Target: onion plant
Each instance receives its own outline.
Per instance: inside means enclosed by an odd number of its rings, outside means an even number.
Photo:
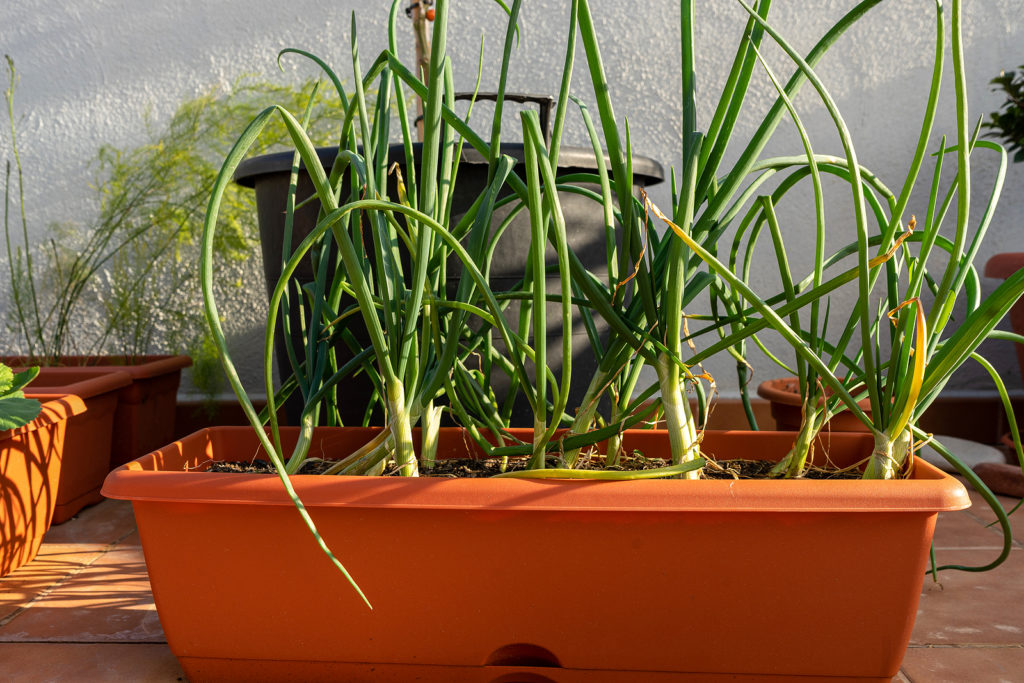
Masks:
[[[463,251],[467,278],[482,277],[455,236],[467,235],[474,224],[486,226],[498,187],[511,166],[509,160],[494,156],[492,175],[496,178],[457,225],[448,230],[452,189],[457,181],[458,145],[451,124],[442,122],[442,108],[451,113],[453,101],[451,66],[444,52],[448,7],[441,2],[436,11],[430,68],[425,85],[409,73],[395,74],[393,52],[385,51],[364,74],[359,56],[355,19],[352,23],[353,92],[347,92],[330,68],[314,56],[294,50],[285,50],[317,60],[334,85],[344,114],[337,158],[329,172],[321,165],[301,122],[285,109],[270,107],[258,116],[243,135],[224,166],[207,215],[207,238],[215,231],[219,196],[238,162],[271,116],[281,115],[296,147],[295,178],[300,160],[311,177],[321,209],[316,229],[289,256],[272,297],[267,336],[268,352],[282,299],[300,296],[309,310],[304,349],[291,349],[297,387],[306,402],[301,421],[304,437],[289,459],[288,470],[294,473],[305,457],[311,428],[337,399],[338,382],[355,370],[369,373],[376,383],[388,411],[389,436],[357,462],[346,463],[345,471],[373,471],[391,452],[404,474],[415,474],[417,467],[411,440],[411,428],[438,394],[446,376],[441,360],[450,368],[457,347],[431,344],[453,318],[464,318],[466,312],[443,306],[447,250]],[[421,165],[414,168],[411,130],[404,110],[403,76],[426,89]],[[352,317],[362,318],[373,350],[359,355],[344,368],[332,367],[334,339],[351,340],[343,323]],[[393,104],[400,115],[407,175],[398,179],[398,197],[388,198],[388,140]],[[289,289],[295,268],[311,252],[317,277],[299,290]],[[276,401],[267,354],[266,373],[269,421],[276,450],[280,451],[275,414]],[[400,2],[394,1],[391,14],[392,36]],[[296,204],[293,184],[288,223]],[[371,108],[367,94],[372,88],[377,92]],[[207,311],[216,306],[207,295]]]
[[[858,268],[858,300],[836,344],[826,343],[821,327],[801,328],[797,317],[791,327],[804,344],[797,349],[801,364],[805,363],[806,349],[829,360],[819,382],[833,393],[827,400],[812,374],[801,374],[805,399],[805,429],[815,433],[826,417],[847,408],[864,421],[876,436],[876,449],[864,477],[892,478],[907,464],[914,425],[958,367],[976,355],[977,345],[993,334],[993,328],[1024,289],[1024,278],[1012,278],[982,302],[973,262],[996,207],[1005,174],[1006,154],[997,144],[977,140],[977,130],[969,135],[960,24],[960,2],[952,3],[951,35],[957,130],[956,145],[949,148],[941,137],[934,153],[934,167],[922,223],[913,217],[904,225],[905,214],[929,147],[944,67],[945,31],[942,5],[937,3],[934,70],[918,142],[907,176],[897,194],[857,163],[851,137],[839,112],[814,72],[774,30],[768,30],[813,82],[834,119],[848,156],[845,160],[816,157],[807,145],[807,171],[814,179],[815,200],[820,207],[821,191],[817,176],[822,171],[843,175],[854,192],[858,239],[827,258],[818,250],[814,276],[852,256]],[[997,155],[999,166],[982,215],[973,226],[970,220],[971,158],[976,149]],[[756,219],[769,224],[784,277],[788,275],[771,201],[766,198]],[[951,186],[943,189],[940,180],[945,155],[956,154],[956,174]],[[959,298],[965,310],[954,334],[944,335]],[[950,237],[939,233],[954,199],[958,210]],[[814,293],[817,281],[808,279],[786,292],[791,300],[799,290]],[[794,453],[782,469],[799,473],[805,453]],[[853,398],[867,395],[871,409],[870,416],[861,411]],[[889,252],[896,256],[873,264],[872,259]],[[794,120],[807,140],[795,110]],[[842,382],[836,376],[837,369],[846,377]]]
[[[586,274],[574,273],[575,284],[592,310],[610,323],[611,339],[598,351],[601,362],[572,431],[590,430],[598,395],[610,389],[616,390],[612,401],[618,416],[635,411],[639,402],[629,402],[642,365],[651,365],[657,373],[657,389],[675,463],[699,457],[699,414],[705,410],[706,391],[714,389],[714,381],[700,370],[699,361],[711,355],[697,348],[711,331],[733,328],[728,343],[716,345],[716,350],[731,352],[743,363],[742,339],[756,331],[741,319],[747,312],[735,309],[734,282],[702,267],[700,255],[683,241],[661,237],[644,204],[632,196],[631,155],[628,124],[618,121],[588,1],[578,0],[578,23],[611,167],[607,177],[602,167],[599,180],[606,215],[617,219],[622,233],[609,242],[609,282],[605,284]],[[760,205],[756,190],[773,177],[800,174],[799,162],[788,159],[758,159],[779,126],[793,98],[809,78],[799,70],[780,91],[779,99],[766,115],[732,166],[723,165],[756,67],[771,1],[758,2],[742,35],[713,116],[705,130],[699,128],[697,116],[693,2],[683,0],[681,7],[682,139],[682,168],[673,177],[671,222],[708,255],[718,254],[718,243],[729,228],[736,225],[751,204]],[[849,28],[878,2],[869,0],[859,3],[828,30],[804,59],[807,65],[816,64]],[[704,293],[731,306],[714,317],[713,324],[690,330],[685,309]],[[789,315],[808,305],[816,319],[821,297],[853,278],[852,270],[826,283],[820,270],[812,279],[818,290],[799,301],[791,296]],[[687,386],[694,388],[698,401],[698,415],[692,411]],[[600,140],[585,112],[596,150]]]
[[[875,447],[864,469],[864,478],[896,478],[909,470],[914,440],[931,439],[916,424],[957,369],[972,358],[989,372],[1008,412],[1015,434],[1017,426],[1006,390],[996,370],[976,350],[989,337],[1018,337],[993,330],[1024,291],[1024,271],[1013,275],[983,300],[974,262],[1001,193],[1006,164],[1006,152],[995,143],[978,139],[978,127],[969,128],[961,31],[961,0],[951,2],[950,27],[956,130],[954,145],[932,135],[944,65],[945,17],[941,3],[936,3],[936,37],[934,70],[917,146],[901,189],[895,193],[858,162],[851,135],[837,107],[811,66],[756,10],[740,1],[752,18],[783,49],[815,88],[834,122],[844,148],[844,159],[814,155],[799,117],[787,97],[786,104],[804,141],[806,155],[794,180],[811,176],[818,214],[819,242],[813,273],[797,283],[791,276],[773,207],[778,194],[763,197],[748,214],[748,255],[760,225],[768,225],[785,287],[784,306],[756,294],[736,271],[736,261],[724,262],[674,221],[668,221],[676,235],[731,287],[727,295],[749,333],[751,316],[757,317],[756,330],[770,327],[789,342],[797,356],[805,419],[792,450],[775,471],[792,477],[801,474],[817,433],[830,416],[843,409],[855,414],[874,435]],[[854,199],[856,239],[829,256],[820,249],[821,197],[820,173],[833,173],[847,180]],[[819,301],[827,293],[823,273],[853,260],[858,297],[835,342],[826,339],[826,320],[840,316],[832,309],[818,319],[812,302],[809,325],[804,325],[795,301]],[[998,168],[979,218],[971,207],[971,157],[978,152],[996,155]],[[933,171],[921,222],[906,214],[930,144],[933,148]],[[989,501],[1007,532],[1006,514],[982,482],[950,452],[937,443],[937,448]],[[956,170],[951,186],[943,188],[941,174],[947,156],[955,156]],[[999,559],[981,569],[997,566],[1008,555],[1009,539]],[[871,412],[862,411],[857,400],[867,396]],[[742,230],[732,253],[741,251]],[[739,341],[727,335],[721,344]],[[948,216],[955,200],[956,215]]]
[[[269,437],[287,473],[295,473],[307,455],[314,424],[329,424],[341,381],[355,371],[371,376],[386,407],[388,429],[365,449],[339,462],[331,471],[342,473],[372,473],[392,459],[404,474],[414,475],[419,466],[413,454],[411,426],[423,426],[422,464],[429,467],[438,423],[435,401],[446,397],[449,412],[486,449],[496,442],[498,455],[529,452],[531,469],[545,469],[556,431],[567,424],[571,354],[567,348],[560,378],[547,369],[547,304],[552,298],[560,304],[560,327],[569,332],[576,303],[574,275],[583,271],[567,248],[557,190],[568,187],[554,176],[565,114],[571,67],[567,67],[553,133],[547,141],[535,113],[522,116],[526,158],[519,176],[511,172],[514,160],[500,154],[503,94],[521,1],[507,8],[509,19],[490,135],[487,141],[454,113],[451,65],[445,54],[448,3],[437,4],[426,83],[421,81],[394,57],[397,0],[391,10],[391,46],[363,73],[352,21],[354,92],[347,92],[327,65],[309,53],[285,50],[317,61],[334,85],[344,113],[337,159],[329,173],[321,164],[304,133],[304,123],[282,108],[268,108],[253,121],[225,163],[207,215],[206,243],[215,235],[220,197],[238,163],[271,117],[280,116],[291,133],[296,152],[287,226],[297,204],[308,199],[294,196],[300,160],[311,177],[321,209],[316,229],[288,256],[271,300],[265,370],[268,405],[263,417],[247,406],[253,425],[269,420]],[[290,455],[280,451],[269,353],[282,303],[297,298],[307,310],[304,348],[289,348],[294,378],[285,388],[303,396],[302,437]],[[530,215],[532,256],[519,289],[495,294],[488,285],[489,262],[508,223],[492,227],[491,215],[506,184],[513,194],[500,202],[516,201]],[[532,444],[507,444],[507,411],[488,395],[487,374],[469,369],[477,357],[509,374],[535,414]],[[462,145],[468,142],[489,161],[488,183],[467,212],[457,222],[451,215]],[[399,118],[406,172],[398,177],[396,196],[387,196],[387,140],[393,107]],[[418,167],[404,105],[406,87],[425,102],[421,159]],[[549,274],[543,254],[549,241],[557,249],[559,292],[553,295],[545,289]],[[315,281],[297,286],[292,277],[301,261],[311,255],[317,272]],[[371,345],[360,349],[345,324],[356,317],[364,323]],[[445,287],[449,257],[456,259],[463,270],[452,297]],[[354,359],[340,367],[334,362],[334,344],[339,340],[353,345]],[[243,403],[247,402],[221,338],[219,342],[230,380]],[[207,315],[217,338],[222,337],[212,293],[206,292]],[[520,302],[518,324],[509,323],[505,315],[509,301]],[[498,354],[490,338],[499,337],[507,351]],[[588,436],[590,443],[607,437],[607,431]],[[377,92],[372,108],[365,93]],[[572,40],[566,61],[572,66]]]

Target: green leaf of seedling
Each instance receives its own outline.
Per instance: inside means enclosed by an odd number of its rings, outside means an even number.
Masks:
[[[21,427],[35,419],[41,411],[41,404],[38,400],[12,396],[0,397],[0,431]]]
[[[0,397],[4,396],[11,393],[16,390],[13,388],[14,380],[14,373],[10,368],[4,365],[0,364]]]
[[[39,371],[37,366],[16,374],[6,365],[0,364],[0,431],[21,427],[35,419],[41,411],[41,404],[38,400],[24,398],[22,388],[38,375]]]
[[[12,369],[0,363],[0,397],[11,396],[15,396],[20,397],[22,389],[38,376],[39,372],[39,367],[32,367],[18,373],[14,373]]]

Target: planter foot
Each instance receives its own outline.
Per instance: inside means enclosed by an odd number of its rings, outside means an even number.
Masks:
[[[889,682],[893,677],[784,676],[761,674],[724,674],[578,669],[535,666],[463,666],[375,663],[354,663],[178,657],[190,681],[248,681],[257,680],[269,683],[277,681],[346,681],[350,683],[405,683],[409,681],[424,683],[722,683],[730,682],[751,683],[780,683],[787,681],[834,683]]]
[[[97,504],[105,499],[100,493],[101,484],[93,489],[81,495],[70,501],[59,503],[55,507],[51,525],[61,524],[71,519],[86,507]]]

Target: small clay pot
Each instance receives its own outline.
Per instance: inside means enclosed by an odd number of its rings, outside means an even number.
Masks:
[[[776,429],[780,431],[799,431],[802,421],[802,405],[798,381],[794,376],[764,381],[757,387],[757,394],[770,402],[772,416],[775,420]],[[830,419],[824,429],[835,432],[868,432],[868,428],[858,419],[848,411],[844,410]],[[866,398],[857,404],[870,418],[870,402]]]

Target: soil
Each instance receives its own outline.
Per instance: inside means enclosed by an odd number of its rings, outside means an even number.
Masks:
[[[772,461],[756,460],[736,460],[714,461],[709,460],[702,473],[705,479],[768,479],[772,468],[776,463]],[[827,479],[846,480],[861,479],[861,472],[856,469],[847,469],[843,470],[812,467],[805,471],[801,479],[825,480]]]
[[[272,474],[277,472],[269,461],[259,459],[249,461],[212,461],[207,471],[212,472],[261,474]],[[321,474],[333,463],[329,461],[316,459],[307,459],[299,470],[299,474]]]
[[[503,462],[497,459],[448,459],[438,461],[429,470],[421,467],[420,476],[442,478],[486,478],[505,472],[525,469],[525,461],[520,459]],[[775,463],[771,461],[755,460],[709,461],[702,471],[702,477],[708,479],[768,479]],[[649,458],[637,453],[622,456],[618,466],[605,469],[603,459],[582,456],[574,469],[589,470],[608,469],[618,471],[640,471],[664,467],[669,464],[665,459]],[[215,472],[268,474],[276,472],[268,461],[259,460],[240,462],[214,461],[208,471]],[[861,475],[857,470],[843,470],[811,468],[800,478],[811,479],[859,479]],[[333,462],[319,459],[309,459],[303,465],[298,474],[322,474]],[[552,468],[560,466],[555,457],[549,457],[547,465]],[[385,472],[385,476],[398,476],[397,469]]]

